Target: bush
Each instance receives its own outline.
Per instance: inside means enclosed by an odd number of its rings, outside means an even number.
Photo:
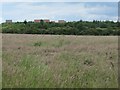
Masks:
[[[24,22],[14,23],[10,24],[4,23],[2,25],[2,33],[10,33],[27,34],[45,34],[62,35],[119,35],[120,29],[119,31],[118,22],[114,22],[108,21],[105,22],[97,21],[94,20],[93,22],[83,21],[74,22],[62,23],[64,24],[56,23],[29,23],[29,22],[25,24]]]

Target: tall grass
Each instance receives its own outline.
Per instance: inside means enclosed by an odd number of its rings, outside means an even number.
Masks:
[[[91,36],[53,36],[47,35],[49,36],[39,35],[23,35],[25,34],[19,35],[3,34],[3,52],[2,56],[3,60],[3,76],[2,81],[3,79],[2,86],[4,88],[57,88],[117,88],[118,86],[117,78],[118,76],[117,69],[118,71],[118,66],[117,62],[118,58],[117,37],[109,36],[110,37],[96,36],[97,37]]]

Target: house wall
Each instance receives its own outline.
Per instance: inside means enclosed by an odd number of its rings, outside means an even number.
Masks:
[[[67,21],[63,20],[58,20],[58,23],[65,23]]]
[[[12,23],[12,20],[6,20],[6,23]]]
[[[34,20],[34,22],[40,22],[40,20]]]

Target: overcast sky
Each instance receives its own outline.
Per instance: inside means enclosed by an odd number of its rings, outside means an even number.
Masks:
[[[58,21],[56,20],[63,19],[67,21],[77,21],[82,19],[83,20],[112,20],[117,21],[118,17],[118,4],[117,0],[114,0],[117,2],[106,2],[108,1],[104,2],[43,2],[45,3],[41,2],[4,2],[8,0],[5,0],[2,4],[2,16],[0,17],[1,18],[3,23],[6,19],[12,19],[14,21],[22,21],[26,19],[28,21],[36,19],[48,19]],[[56,0],[51,0],[54,1]],[[96,1],[98,0],[93,0]],[[31,1],[33,0],[29,0]],[[75,0],[77,1],[79,0]]]
[[[0,0],[0,2],[116,2],[120,1],[120,0]]]

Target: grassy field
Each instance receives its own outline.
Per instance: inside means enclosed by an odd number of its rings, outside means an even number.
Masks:
[[[116,36],[66,36],[52,35],[54,36],[48,35],[34,35],[18,34],[20,35],[12,34],[3,34],[2,53],[2,64],[3,68],[2,75],[3,75],[2,80],[3,80],[2,84],[3,88],[17,88],[21,87],[26,88],[57,88],[55,87],[62,88],[113,88],[117,88],[118,86],[118,37]]]

